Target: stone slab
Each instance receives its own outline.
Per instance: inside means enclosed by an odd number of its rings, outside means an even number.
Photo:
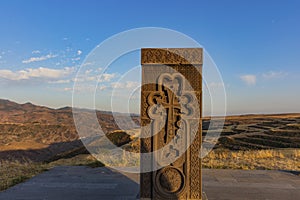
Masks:
[[[98,168],[92,168],[80,166],[63,166],[61,167],[56,167],[25,182],[17,185],[5,191],[0,193],[0,199],[7,200],[61,200],[97,200],[101,199],[108,200],[128,200],[135,199],[139,191],[139,184],[132,179],[132,175],[126,176],[120,173],[106,167]]]
[[[17,185],[7,190],[0,193],[0,200],[135,200],[139,189],[139,174],[122,174],[114,170],[105,167],[99,168],[92,168],[80,166],[66,166],[64,167],[56,167],[25,182]],[[300,200],[300,176],[291,173],[271,170],[252,170],[247,171],[241,170],[203,169],[203,190],[209,200]]]
[[[283,172],[272,170],[239,170],[217,169],[219,170],[203,169],[203,191],[206,193],[208,200],[284,200],[300,200],[300,182],[299,184],[300,177],[291,173]]]

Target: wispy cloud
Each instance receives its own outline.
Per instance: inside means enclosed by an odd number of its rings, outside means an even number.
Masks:
[[[50,81],[47,83],[56,84],[61,84],[70,83],[71,80],[69,79],[64,79],[66,80],[63,79],[61,80]]]
[[[98,90],[102,91],[108,88],[106,85],[102,85],[98,87]]]
[[[5,69],[4,70],[0,70],[0,78],[4,78],[4,79],[16,81],[23,80],[28,80],[34,78],[54,79],[59,79],[67,76],[71,74],[74,70],[74,68],[70,67],[66,67],[63,69],[53,69],[41,67],[39,68],[34,68],[36,69],[30,68],[24,70],[14,71],[13,71]]]
[[[110,73],[105,73],[101,75],[99,79],[99,82],[110,82],[114,77],[115,79],[116,75],[115,73],[109,74]]]
[[[127,81],[125,82],[110,82],[112,83],[102,82],[97,86],[97,90],[100,91],[116,89],[121,89],[125,91],[126,90],[138,87],[140,84],[140,83],[132,81]],[[87,82],[81,84],[76,86],[74,89],[74,91],[79,92],[94,92],[95,90],[95,86],[94,84],[90,84]],[[69,87],[67,87],[62,90],[64,91],[73,91],[73,88]]]
[[[288,74],[287,72],[279,71],[275,72],[277,71],[270,71],[266,73],[265,72],[262,76],[264,77],[262,78],[269,79],[273,79],[282,78],[288,75]]]
[[[95,85],[79,85],[73,88],[74,87],[67,87],[63,88],[62,92],[63,91],[65,92],[70,91],[74,91],[79,93],[94,92],[95,90]]]
[[[42,53],[38,50],[34,50],[33,52],[32,50],[32,54],[38,54]]]
[[[257,84],[256,83],[256,75],[248,74],[246,75],[244,75],[240,76],[240,79],[245,83],[250,86],[253,85]]]
[[[80,57],[75,57],[77,58],[73,58],[70,60],[75,61],[79,61],[80,59]]]
[[[42,61],[57,57],[57,55],[49,54],[48,55],[37,57],[32,57],[26,60],[23,60],[22,63],[26,64],[34,62]]]
[[[73,91],[73,88],[71,87],[67,87],[62,89],[64,90],[62,91]]]
[[[111,83],[111,87],[115,89],[127,89],[137,87],[140,85],[138,82],[128,81],[124,82],[126,83],[122,82],[117,82]]]
[[[87,69],[80,74],[76,77],[72,79],[72,81],[77,82],[86,82],[96,81],[100,83],[104,83],[111,82],[111,80],[117,77],[117,74],[113,73],[105,73],[101,74],[102,68],[97,68],[99,69]]]
[[[79,57],[82,53],[82,51],[81,50],[77,50],[77,54]]]

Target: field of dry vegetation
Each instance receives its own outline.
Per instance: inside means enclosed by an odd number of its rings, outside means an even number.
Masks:
[[[214,150],[207,155],[203,160],[203,167],[212,168],[250,169],[267,169],[300,171],[300,114],[282,114],[280,115],[259,115],[235,116],[227,117],[225,123],[222,133]],[[203,135],[209,134],[213,134],[213,131],[206,133],[210,122],[204,120]]]
[[[232,151],[224,150],[226,151],[219,150],[215,150],[211,152],[203,159],[202,163],[204,168],[213,168],[232,169],[255,170],[253,169],[268,170],[279,170],[296,171],[300,171],[300,149],[273,149],[269,150],[256,150]]]

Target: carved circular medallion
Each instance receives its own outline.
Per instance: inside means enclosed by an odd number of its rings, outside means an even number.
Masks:
[[[158,188],[161,189],[163,192],[168,193],[177,193],[181,191],[184,185],[184,177],[182,173],[179,169],[172,167],[167,167],[163,169],[157,174],[157,182],[160,187]]]

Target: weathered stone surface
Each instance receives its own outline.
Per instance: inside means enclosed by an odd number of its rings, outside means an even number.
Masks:
[[[133,177],[134,174],[122,174],[115,170],[105,167],[97,168],[93,168],[82,166],[59,166],[51,169],[23,183],[17,185],[5,191],[0,192],[0,199],[3,200],[100,200],[135,200],[139,189],[137,177]]]
[[[0,200],[7,200],[80,200],[84,199],[93,200],[135,200],[139,187],[138,183],[139,178],[139,174],[121,174],[117,171],[105,167],[99,168],[92,168],[81,166],[66,166],[62,167],[56,167],[25,182],[14,186],[5,191],[0,192]],[[209,200],[263,200],[267,199],[276,200],[298,200],[300,196],[300,182],[299,175],[295,175],[290,173],[272,170],[239,170],[203,169],[203,188]]]
[[[166,64],[171,64],[180,65],[188,64],[199,65],[203,64],[202,52],[202,48],[148,48],[146,49],[142,49],[141,54],[141,63],[142,65],[151,64],[157,65]]]
[[[141,57],[142,69],[141,115],[142,132],[141,147],[141,152],[144,153],[156,152],[152,154],[141,155],[141,171],[150,171],[141,175],[140,183],[141,185],[141,199],[201,199],[202,188],[201,187],[201,162],[199,157],[199,153],[201,144],[201,129],[202,79],[201,75],[202,63],[202,49],[198,48],[162,49],[151,49],[142,49]]]

